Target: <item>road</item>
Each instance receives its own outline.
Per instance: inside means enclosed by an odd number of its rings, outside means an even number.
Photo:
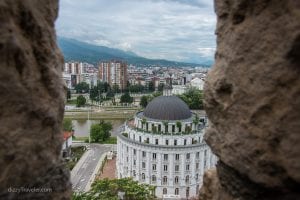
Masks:
[[[112,131],[111,135],[116,137],[118,134],[124,132],[125,128],[124,125],[122,125],[120,126],[114,130]]]
[[[112,150],[112,145],[100,144],[87,144],[82,143],[80,144],[73,144],[73,146],[80,145],[87,145],[88,149],[89,149],[81,158],[71,172],[71,179],[72,187],[73,191],[82,192],[86,191],[89,187],[92,182],[92,177],[94,177],[97,172],[96,167],[99,162],[100,162],[101,156],[103,157],[103,155],[107,152]]]

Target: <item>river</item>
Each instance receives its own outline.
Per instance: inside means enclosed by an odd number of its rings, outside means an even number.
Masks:
[[[100,120],[72,120],[73,127],[74,131],[74,135],[77,137],[85,137],[89,135],[89,129],[88,124],[92,125],[100,122]],[[104,121],[112,123],[113,129],[111,132],[112,137],[113,136],[116,136],[118,128],[122,125],[124,124],[125,120],[104,120]]]

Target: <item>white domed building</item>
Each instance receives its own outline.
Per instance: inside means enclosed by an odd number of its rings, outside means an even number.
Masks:
[[[135,180],[156,186],[155,194],[158,198],[173,199],[188,198],[197,196],[199,188],[202,184],[203,176],[205,170],[214,166],[217,159],[212,153],[208,145],[204,142],[203,137],[207,121],[205,116],[198,116],[190,111],[187,105],[179,98],[175,96],[160,96],[153,99],[147,106],[144,111],[138,112],[133,119],[126,122],[123,132],[118,135],[117,146],[117,172],[118,178],[131,177]]]

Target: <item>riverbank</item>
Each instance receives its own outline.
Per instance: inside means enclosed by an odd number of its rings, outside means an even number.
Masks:
[[[106,110],[102,109],[98,110],[93,110],[89,111],[85,110],[73,110],[65,111],[64,116],[65,118],[72,119],[88,119],[88,118],[92,120],[103,119],[112,119],[110,120],[117,119],[129,119],[133,117],[134,115],[138,110],[139,109],[132,109],[134,108],[127,109],[123,108],[117,109],[119,108],[109,108]]]

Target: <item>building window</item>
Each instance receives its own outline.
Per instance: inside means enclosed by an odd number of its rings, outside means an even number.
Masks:
[[[133,138],[135,141],[135,134],[133,134]]]
[[[175,183],[177,184],[179,181],[179,179],[177,175],[175,178]]]
[[[136,149],[133,150],[134,155],[136,155]]]
[[[156,164],[153,164],[152,166],[152,170],[155,171],[156,171]]]
[[[175,147],[177,144],[177,140],[175,138],[174,143]]]
[[[153,153],[153,160],[156,160],[156,153]]]
[[[142,162],[142,167],[144,170],[146,166],[145,162]]]
[[[133,164],[136,165],[136,160],[134,160]]]
[[[146,174],[142,173],[142,180],[145,180],[145,175]]]
[[[146,152],[144,150],[142,153],[143,158],[144,157],[146,157]]]
[[[181,155],[177,154],[175,156],[175,160],[179,160],[180,156]]]
[[[161,132],[161,125],[159,123],[158,128],[158,132]]]
[[[128,153],[129,149],[127,146],[127,151]]]
[[[176,188],[175,191],[175,195],[179,195],[179,188]]]
[[[172,132],[175,132],[175,125],[172,125]]]
[[[168,171],[168,165],[164,165],[164,171]]]
[[[133,175],[135,178],[136,174],[136,171],[134,169],[133,171]]]
[[[175,165],[175,172],[178,172],[179,170],[179,165]]]
[[[167,188],[163,188],[163,194],[167,194]]]
[[[186,155],[186,159],[189,160],[190,158],[190,153],[187,153]]]
[[[155,139],[155,144],[158,145],[158,139]]]
[[[188,185],[189,183],[189,175],[187,175],[185,179],[185,181]]]
[[[152,182],[155,183],[156,181],[156,176],[154,175],[152,175]]]
[[[196,154],[196,158],[199,159],[200,155],[200,152],[197,152]]]
[[[168,176],[164,176],[163,179],[163,184],[167,184],[167,180],[168,182],[167,177]]]
[[[185,138],[184,140],[184,145],[188,144],[187,143],[187,140]]]
[[[186,165],[186,171],[189,171],[190,169],[190,165]]]
[[[199,178],[199,174],[197,172],[196,177],[197,182]]]
[[[165,144],[168,145],[169,144],[169,140],[165,140]]]
[[[139,136],[139,142],[143,141],[142,140],[141,136]]]
[[[168,154],[164,154],[164,160],[167,161],[168,159]]]
[[[198,171],[199,167],[199,163],[196,163],[196,168]]]
[[[188,199],[189,195],[189,187],[187,187],[186,190],[186,196]]]
[[[127,158],[129,157],[126,157],[127,163],[129,159]]]

